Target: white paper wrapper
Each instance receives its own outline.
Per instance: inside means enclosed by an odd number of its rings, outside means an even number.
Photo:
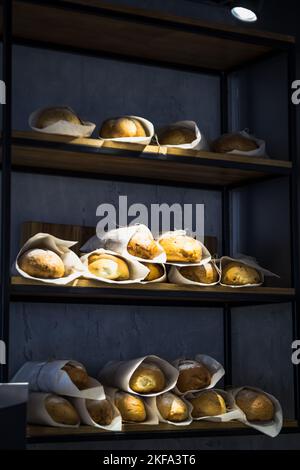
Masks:
[[[199,129],[197,125],[194,121],[179,121],[169,126],[165,126],[158,131],[156,137],[157,143],[160,147],[159,151],[164,154],[167,153],[164,149],[173,148],[187,149],[202,150],[210,150],[206,139]],[[160,133],[167,129],[171,128],[187,128],[195,133],[195,139],[191,142],[186,144],[176,145],[160,145],[159,141],[159,137]]]
[[[144,280],[140,283],[145,284],[149,284],[160,283],[167,282],[167,274],[165,265],[162,264],[161,266],[163,269],[164,274],[159,278],[156,279],[152,281],[148,281]]]
[[[178,371],[181,365],[187,363],[187,367],[189,362],[194,361],[199,362],[207,368],[211,375],[211,382],[209,386],[203,389],[199,390],[193,390],[187,391],[183,393],[179,391],[177,387],[175,387],[175,392],[180,396],[184,396],[190,393],[194,393],[214,388],[216,385],[222,378],[225,374],[225,370],[221,364],[213,358],[207,355],[197,354],[194,359],[179,358],[173,362],[173,366],[174,365]]]
[[[149,355],[140,358],[127,361],[112,361],[106,364],[99,374],[99,379],[106,387],[111,387],[137,395],[152,397],[173,389],[177,383],[178,373],[177,369],[165,360],[153,355]],[[158,393],[140,394],[136,393],[130,388],[129,383],[131,377],[134,372],[143,361],[154,363],[161,369],[165,376],[166,380],[166,385],[165,389]]]
[[[144,280],[147,275],[148,275],[149,271],[147,267],[143,265],[135,259],[129,259],[119,254],[109,250],[99,249],[85,255],[80,259],[85,268],[83,275],[84,278],[89,279],[95,280],[107,283],[114,284],[129,284],[138,283]],[[130,279],[121,281],[116,280],[112,280],[99,277],[91,273],[88,269],[88,258],[94,253],[104,253],[109,254],[114,256],[118,256],[124,259],[128,265],[130,274]]]
[[[127,252],[127,247],[129,242],[133,236],[137,233],[141,233],[145,234],[145,236],[153,238],[152,234],[148,227],[142,224],[138,224],[131,226],[118,228],[110,231],[104,234],[102,239],[104,243],[107,250],[110,250],[120,254],[128,259],[137,260],[141,262],[146,262],[157,263],[161,264],[166,262],[166,255],[162,247],[158,246],[161,250],[161,252],[158,256],[153,259],[149,260],[134,256]]]
[[[198,240],[202,247],[202,258],[200,262],[196,263],[173,262],[170,262],[166,261],[165,264],[175,266],[181,267],[190,266],[198,266],[206,264],[210,261],[211,261],[211,255],[208,250],[203,244],[203,243]],[[174,231],[166,232],[161,235],[158,239],[158,242],[164,238],[167,238],[171,236],[189,236],[186,230],[176,230]]]
[[[146,130],[147,137],[122,137],[107,139],[105,139],[100,136],[99,135],[99,139],[103,142],[107,142],[112,141],[110,142],[129,143],[134,143],[142,145],[149,145],[154,135],[154,128],[153,124],[149,121],[141,117],[133,116],[125,115],[127,116],[121,116],[127,118],[136,119],[141,122]],[[118,119],[116,118],[111,118],[114,119]]]
[[[80,417],[82,423],[86,425],[92,426],[110,431],[122,431],[122,419],[120,414],[113,401],[110,397],[106,396],[106,399],[110,401],[113,407],[114,411],[114,416],[113,420],[110,424],[105,426],[101,425],[95,422],[91,417],[86,406],[86,400],[79,398],[74,398],[70,399],[70,400],[76,409]],[[97,400],[100,401],[102,400]]]
[[[66,121],[61,120],[56,123],[46,127],[42,129],[35,127],[40,112],[50,108],[40,108],[32,113],[29,118],[29,125],[34,131],[42,133],[71,136],[76,137],[90,137],[95,129],[96,125],[90,122],[82,122],[82,125],[78,125],[70,123]],[[73,114],[76,114],[72,109],[66,106],[65,108],[69,109]]]
[[[260,389],[249,386],[244,386],[246,387],[241,387],[230,390],[230,394],[233,396],[234,400],[238,394],[241,390],[246,389],[252,390],[256,392],[265,394],[273,403],[275,408],[275,414],[274,419],[270,422],[265,423],[255,422],[249,422],[247,419],[245,414],[241,410],[241,417],[237,419],[246,425],[263,433],[270,437],[276,437],[280,434],[283,424],[283,414],[281,406],[278,400],[273,396],[265,392]]]
[[[77,428],[80,424],[80,419],[77,425],[68,425],[56,422],[53,419],[48,412],[46,408],[45,403],[46,398],[52,395],[51,393],[39,393],[35,392],[29,394],[29,398],[27,406],[27,419],[28,423],[39,425],[51,426],[56,427],[73,428]]]
[[[193,420],[191,414],[192,410],[192,406],[191,405],[185,398],[181,397],[180,398],[185,402],[188,407],[189,411],[189,415],[187,419],[185,421],[179,422],[175,422],[167,420],[164,419],[160,413],[158,408],[157,405],[156,398],[158,397],[153,397],[148,399],[150,403],[151,408],[154,410],[158,417],[159,422],[161,422],[176,426],[187,426],[191,424]]]
[[[250,134],[245,130],[238,133],[242,135],[242,136],[255,141],[258,146],[259,147],[255,150],[247,152],[246,152],[235,150],[227,153],[234,155],[241,155],[257,157],[261,157],[268,158],[266,154],[266,145],[265,141],[261,140]]]
[[[172,266],[168,274],[168,278],[171,283],[179,285],[192,285],[200,287],[209,287],[214,286],[219,284],[221,279],[221,273],[215,262],[212,259],[211,263],[212,262],[218,273],[219,277],[218,281],[214,283],[206,284],[193,281],[190,280],[183,276],[180,271],[180,268],[176,266]]]
[[[279,276],[261,267],[254,258],[248,257],[244,255],[240,255],[236,258],[227,257],[223,257],[220,259],[221,279],[220,284],[225,287],[229,287],[235,289],[245,288],[252,287],[261,287],[264,283],[265,277],[274,277],[279,278]],[[235,286],[222,283],[222,271],[226,265],[231,262],[237,262],[253,268],[257,270],[261,276],[261,282],[258,284],[250,284],[239,286]]]
[[[216,392],[224,398],[227,408],[227,413],[222,415],[210,416],[205,416],[198,418],[193,418],[194,421],[200,421],[223,422],[228,422],[238,420],[243,417],[243,414],[236,404],[234,398],[231,393],[224,391],[225,390],[214,389],[215,393]],[[187,400],[191,399],[196,398],[204,392],[203,390],[195,393],[190,393],[185,396]]]
[[[68,363],[80,365],[78,362],[70,360],[55,360],[47,362],[26,362],[13,377],[12,381],[27,382],[29,383],[29,390],[33,392],[50,392],[55,394],[68,396],[72,397],[101,400],[105,397],[104,390],[101,384],[97,380],[90,377],[89,380],[88,388],[84,390],[79,390],[75,384],[71,380],[69,376],[62,368]]]
[[[79,258],[70,248],[78,242],[62,240],[46,233],[38,233],[29,239],[22,247],[17,256],[13,269],[13,273],[18,273],[23,277],[29,279],[37,280],[44,283],[59,285],[66,285],[70,283],[81,276],[84,270],[84,268]],[[23,253],[32,249],[46,249],[55,252],[63,261],[65,268],[65,276],[57,279],[48,279],[35,277],[31,276],[21,269],[18,264],[18,260]]]

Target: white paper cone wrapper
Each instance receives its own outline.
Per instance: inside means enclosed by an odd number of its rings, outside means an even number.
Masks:
[[[36,127],[36,123],[40,113],[49,108],[40,108],[32,113],[29,118],[29,125],[34,131],[42,133],[71,136],[76,137],[90,137],[95,129],[96,125],[90,122],[82,122],[82,125],[78,125],[65,121],[61,120],[51,125],[41,129]],[[64,107],[70,110],[74,114],[76,114],[70,107]]]
[[[83,275],[84,278],[89,279],[95,280],[107,283],[114,284],[129,284],[138,283],[144,280],[150,270],[135,259],[129,259],[115,252],[109,250],[103,249],[99,249],[85,255],[80,259],[85,268]],[[91,273],[88,268],[88,257],[95,253],[104,254],[108,254],[119,257],[124,259],[128,265],[130,274],[130,279],[121,281],[116,280],[112,280],[99,277]]]
[[[53,419],[48,412],[46,408],[45,403],[46,398],[51,396],[53,394],[47,393],[39,393],[35,392],[29,394],[29,398],[27,406],[27,419],[28,423],[39,425],[51,426],[56,427],[73,428],[77,428],[80,424],[80,419],[77,425],[68,425],[56,422]]]
[[[108,425],[104,426],[97,423],[92,419],[90,415],[86,406],[86,400],[79,398],[74,398],[70,399],[70,400],[76,409],[80,417],[82,423],[86,425],[92,426],[110,431],[122,431],[122,419],[118,409],[117,409],[110,397],[105,398],[110,401],[113,407],[114,411],[114,417],[112,422]],[[100,401],[102,400],[97,400]]]
[[[153,259],[145,259],[131,255],[127,250],[128,244],[132,237],[137,233],[143,233],[147,237],[153,238],[152,234],[148,227],[142,224],[138,224],[131,226],[118,228],[110,231],[104,234],[102,239],[105,245],[106,249],[120,254],[128,259],[136,260],[142,262],[146,262],[157,263],[162,264],[166,262],[166,255],[162,247],[158,246],[161,250],[161,253]]]
[[[164,273],[161,277],[156,279],[152,281],[148,281],[144,280],[140,283],[145,284],[147,284],[162,283],[167,281],[167,276],[166,269],[165,265],[162,264],[161,266],[162,266]]]
[[[157,142],[160,147],[161,153],[166,153],[163,149],[173,148],[186,149],[186,150],[190,149],[199,150],[210,150],[206,139],[199,129],[197,125],[194,121],[180,121],[168,126],[166,126],[160,129],[157,134],[156,137]],[[159,136],[162,131],[174,128],[187,128],[195,133],[195,139],[190,143],[178,145],[160,145],[159,140]]]
[[[68,374],[62,368],[68,363],[82,365],[77,362],[70,360],[53,360],[55,361],[43,362],[26,362],[13,377],[12,381],[29,382],[29,390],[33,392],[50,392],[55,394],[68,396],[72,397],[101,400],[105,397],[104,390],[101,384],[97,380],[90,377],[89,380],[88,388],[84,390],[79,390],[75,384],[71,380]]]
[[[219,284],[221,279],[221,273],[219,269],[214,261],[211,261],[216,269],[218,273],[219,277],[218,281],[214,283],[206,284],[193,281],[190,280],[183,276],[180,271],[180,268],[176,266],[172,266],[168,274],[168,276],[169,282],[174,284],[181,285],[191,285],[201,287],[209,287],[214,286]]]
[[[206,264],[211,261],[211,255],[207,248],[205,247],[203,243],[198,240],[201,245],[202,249],[202,258],[200,262],[196,263],[173,262],[170,262],[166,261],[165,264],[173,266],[183,267],[188,266],[200,266]],[[188,236],[187,231],[185,230],[176,230],[174,231],[166,232],[159,237],[158,242],[164,238],[167,238],[175,236]]]
[[[258,264],[254,258],[248,257],[244,255],[240,255],[238,258],[224,257],[221,258],[220,262],[221,276],[221,280],[220,284],[225,287],[230,287],[236,289],[251,287],[261,287],[264,283],[265,277],[273,277],[280,278],[277,275],[263,268]],[[250,284],[239,286],[235,286],[222,283],[222,271],[226,265],[231,262],[237,262],[253,268],[259,272],[261,276],[261,283],[257,284]]]
[[[186,404],[189,410],[189,415],[187,420],[181,422],[177,422],[166,420],[161,415],[157,406],[156,397],[153,397],[148,399],[150,402],[152,408],[157,415],[159,422],[165,423],[176,426],[189,426],[192,422],[193,420],[191,415],[192,409],[192,407],[190,403],[182,397],[180,397]]]
[[[154,135],[154,128],[153,124],[149,121],[141,117],[134,116],[130,116],[126,115],[128,116],[121,116],[127,118],[135,119],[141,122],[146,130],[147,137],[122,137],[107,139],[105,139],[100,136],[99,135],[99,139],[103,142],[109,142],[130,143],[134,143],[142,145],[149,145]],[[118,119],[116,118],[111,118],[114,119]]]
[[[187,391],[183,393],[179,391],[177,387],[175,387],[175,393],[180,396],[184,396],[190,393],[194,393],[214,388],[221,379],[225,375],[225,371],[222,365],[217,361],[213,358],[207,355],[197,354],[194,359],[190,359],[180,358],[174,361],[173,364],[179,372],[179,367],[186,363],[188,368],[188,362],[194,361],[198,362],[203,365],[207,368],[211,375],[211,382],[209,386],[200,390],[193,390]]]
[[[210,416],[205,416],[198,418],[193,418],[194,421],[201,421],[220,422],[224,422],[224,423],[236,420],[238,420],[243,417],[243,414],[236,404],[234,398],[231,393],[229,393],[223,390],[215,389],[213,390],[224,398],[227,408],[227,413],[222,415]],[[194,393],[190,393],[184,397],[188,400],[191,399],[196,398],[204,392],[202,391]]]
[[[70,248],[78,242],[62,240],[46,233],[38,233],[29,239],[22,247],[17,256],[13,269],[13,273],[18,273],[23,277],[29,279],[37,280],[44,283],[59,285],[66,285],[70,283],[81,276],[84,270],[84,268],[79,258]],[[18,264],[18,260],[22,254],[31,249],[44,249],[54,251],[62,260],[65,267],[65,276],[57,279],[48,279],[35,277],[31,276],[21,269]]]
[[[242,136],[255,141],[258,146],[259,147],[255,150],[247,152],[239,151],[235,150],[227,153],[234,155],[240,155],[257,157],[261,157],[268,158],[266,154],[266,145],[265,141],[261,140],[250,134],[244,130],[238,133],[242,135]]]
[[[152,398],[143,397],[139,395],[142,399],[144,403],[146,411],[146,416],[147,416],[145,421],[139,423],[139,422],[134,423],[134,424],[139,425],[139,424],[144,425],[155,425],[159,424],[159,422],[157,414],[154,407],[153,408]],[[110,387],[105,387],[105,390],[106,396],[110,397],[110,398],[114,404],[116,392],[117,394],[120,390]],[[131,423],[133,422],[124,421],[122,422],[127,423]]]
[[[230,394],[232,395],[235,400],[239,392],[244,389],[252,390],[256,392],[265,394],[273,403],[275,408],[275,414],[274,419],[270,422],[265,423],[255,422],[249,422],[241,409],[241,416],[238,420],[248,426],[268,436],[273,438],[277,437],[280,433],[283,425],[283,414],[281,406],[278,400],[273,396],[265,392],[260,389],[249,386],[244,386],[246,387],[242,387],[230,390]]]
[[[178,372],[176,368],[166,361],[156,356],[150,355],[128,361],[112,361],[106,364],[99,374],[99,379],[104,386],[111,387],[131,393],[135,395],[150,397],[159,395],[174,388],[176,384],[178,376]],[[130,379],[132,375],[139,365],[143,363],[144,361],[154,363],[161,369],[165,376],[166,380],[166,385],[165,389],[158,393],[140,394],[137,393],[132,390],[129,385]]]

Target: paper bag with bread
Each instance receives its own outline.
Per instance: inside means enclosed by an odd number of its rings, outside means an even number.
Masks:
[[[134,143],[142,145],[149,145],[154,135],[154,127],[152,123],[146,119],[142,118],[142,117],[126,115],[121,117],[112,118],[108,119],[102,123],[99,134],[99,139],[103,142],[110,141],[124,143]]]
[[[272,277],[280,277],[275,274],[261,267],[254,258],[243,255],[237,255],[237,258],[226,257],[222,257],[220,261],[221,277],[220,284],[225,287],[237,288],[254,287],[259,287],[264,284],[265,276]]]
[[[205,246],[198,240],[188,235],[186,230],[175,230],[173,231],[165,232],[158,238],[158,242],[164,251],[166,256],[166,264],[178,266],[198,266],[206,264],[211,260],[211,255]]]
[[[168,274],[168,278],[171,283],[181,285],[191,285],[205,287],[210,286],[214,286],[219,284],[221,277],[221,273],[217,265],[213,259],[212,261],[200,266],[183,266],[185,267],[172,266]]]
[[[208,150],[208,144],[206,139],[199,129],[197,125],[194,121],[180,121],[175,123],[157,130],[156,135],[157,144],[162,148],[172,148],[202,150]]]
[[[193,420],[198,421],[205,420],[203,421],[222,422],[229,422],[241,418],[241,411],[237,406],[234,399],[231,394],[223,390],[215,389],[211,389],[187,394],[185,397],[192,407],[192,416]]]
[[[27,421],[31,424],[58,427],[62,427],[75,428],[79,426],[80,422],[80,418],[75,408],[69,400],[60,396],[50,393],[30,392],[27,407]]]

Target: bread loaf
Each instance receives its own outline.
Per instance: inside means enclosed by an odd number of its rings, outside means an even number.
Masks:
[[[192,130],[185,127],[179,127],[170,127],[164,130],[159,134],[158,138],[160,145],[180,145],[192,143],[196,138],[195,132]]]
[[[61,369],[66,372],[70,378],[72,382],[76,385],[79,390],[83,390],[87,388],[88,388],[88,381],[89,379],[88,374],[84,366],[78,363],[70,361]]]
[[[219,275],[217,270],[213,263],[208,263],[201,266],[189,266],[180,268],[180,272],[182,276],[191,281],[202,284],[212,284],[217,282],[219,278]]]
[[[159,245],[152,237],[149,233],[146,233],[137,231],[130,240],[127,247],[128,253],[133,256],[141,258],[146,260],[150,260],[156,258],[161,252]]]
[[[269,397],[266,394],[257,392],[253,390],[243,389],[237,394],[236,398],[236,402],[238,406],[245,414],[249,422],[268,422],[274,419],[275,412],[275,408],[273,403]]]
[[[179,365],[179,376],[177,382],[177,388],[181,393],[185,393],[191,391],[201,390],[208,387],[211,383],[211,375],[209,370],[202,364],[196,361],[191,360],[182,361]]]
[[[144,422],[147,417],[146,409],[142,398],[130,394],[125,392],[117,392],[115,396],[115,404],[119,411],[122,417],[122,420],[126,422]]]
[[[231,262],[227,264],[222,268],[222,283],[226,285],[233,286],[253,285],[257,285],[262,283],[262,278],[260,273],[256,269],[239,262]]]
[[[104,122],[100,130],[100,136],[104,139],[121,138],[146,137],[147,135],[146,130],[143,125],[142,122],[137,119],[128,117],[122,117],[114,119],[110,119]]]
[[[164,374],[159,367],[155,364],[150,362],[144,361],[133,373],[130,379],[129,386],[134,392],[143,394],[156,393],[160,392],[164,389],[166,384],[166,380]]]
[[[237,134],[226,134],[222,136],[214,142],[213,141],[212,147],[213,151],[219,153],[229,153],[233,151],[250,152],[258,149],[257,143],[252,139],[246,137],[239,133]]]
[[[191,237],[183,235],[170,234],[170,235],[161,238],[159,241],[167,256],[167,262],[173,262],[196,263],[201,262],[202,256],[202,247],[201,243],[197,240]]]
[[[170,392],[167,392],[163,394],[156,397],[156,403],[158,410],[160,414],[165,420],[173,422],[182,422],[188,419],[189,415],[189,409],[187,405],[181,398]]]
[[[130,274],[128,265],[125,260],[117,256],[106,254],[99,254],[95,253],[90,256],[88,260],[88,268],[91,273],[98,277],[106,279],[124,281],[122,280],[127,280],[130,278]]]
[[[47,108],[39,112],[35,123],[35,127],[41,129],[45,128],[51,125],[55,124],[59,121],[65,121],[71,124],[76,125],[82,125],[81,121],[76,115],[76,114],[66,107],[55,107],[51,108]]]
[[[110,401],[106,399],[102,400],[94,400],[86,399],[86,407],[90,416],[94,422],[98,424],[103,426],[107,426],[111,424],[114,418],[114,410],[113,406]]]
[[[65,274],[65,267],[63,262],[61,258],[54,252],[50,250],[40,249],[32,249],[25,252],[20,256],[18,260],[18,264],[19,268],[31,276],[34,277],[46,279],[54,279],[63,277]]]
[[[73,405],[66,399],[59,396],[54,395],[50,395],[45,398],[45,407],[48,413],[53,420],[57,423],[67,425],[78,425],[80,421],[79,415]]]
[[[202,417],[209,416],[209,417],[222,415],[226,413],[226,404],[224,398],[218,393],[212,390],[208,390],[200,393],[199,395],[193,398],[188,398],[193,407],[192,413],[192,417],[197,419]]]
[[[164,274],[164,270],[163,266],[159,264],[147,263],[143,263],[149,270],[150,271],[145,280],[146,281],[150,282],[161,278]]]

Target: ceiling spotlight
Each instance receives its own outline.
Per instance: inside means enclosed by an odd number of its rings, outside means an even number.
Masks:
[[[233,1],[231,7],[231,12],[234,17],[241,21],[250,23],[257,22],[259,13],[261,11],[262,5],[262,1],[258,0],[259,1],[251,0],[242,0],[238,1]]]

